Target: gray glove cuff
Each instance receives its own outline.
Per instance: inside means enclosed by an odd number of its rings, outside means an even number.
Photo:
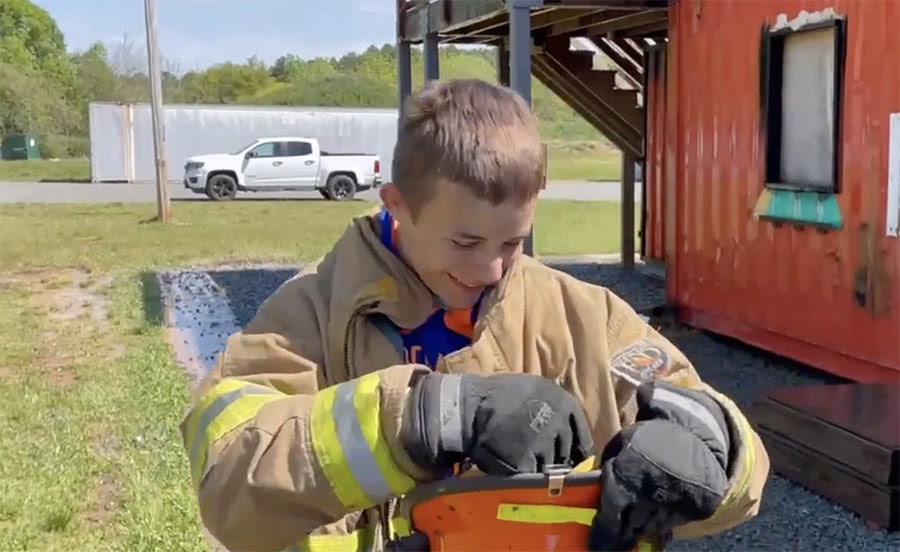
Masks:
[[[728,470],[731,444],[730,430],[726,415],[717,401],[702,391],[677,386],[664,382],[653,382],[640,386],[637,396],[638,408],[637,421],[656,419],[668,420],[689,430],[706,444],[724,469]]]
[[[471,427],[471,423],[466,423],[464,416],[462,386],[462,375],[441,375],[438,393],[438,400],[433,404],[439,404],[439,416],[440,424],[439,431],[441,447],[444,451],[458,453],[466,453],[468,448],[465,444],[471,442],[471,436],[466,435],[466,428]]]
[[[464,433],[472,425],[466,426],[463,413],[461,376],[433,373],[425,376],[417,381],[411,391],[401,430],[400,440],[407,452],[415,463],[425,469],[436,469],[440,471],[448,468],[462,457],[472,437]]]

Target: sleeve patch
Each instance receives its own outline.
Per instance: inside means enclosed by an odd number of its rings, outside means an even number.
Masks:
[[[667,373],[670,367],[670,358],[667,352],[659,346],[644,341],[640,341],[623,350],[613,357],[610,365],[613,373],[636,386],[659,378]]]

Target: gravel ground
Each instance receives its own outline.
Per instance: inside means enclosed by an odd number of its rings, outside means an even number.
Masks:
[[[868,531],[859,516],[773,473],[767,486],[760,513],[756,519],[722,535],[690,541],[673,543],[668,549],[674,551],[840,551],[867,552],[900,550],[900,534]],[[733,397],[740,406],[746,407],[772,389],[795,385],[834,383],[833,378],[801,369],[793,364],[677,324],[664,324],[659,330],[689,357],[707,382]],[[263,269],[218,270],[209,272],[211,278],[229,300],[237,323],[242,326],[252,317],[261,302],[280,284],[295,273],[295,268],[271,267]],[[663,304],[664,290],[660,282],[646,277],[625,274],[615,265],[569,260],[553,260],[550,264],[579,278],[609,287],[639,310]]]

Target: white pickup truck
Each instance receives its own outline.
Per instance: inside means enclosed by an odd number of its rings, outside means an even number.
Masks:
[[[351,200],[357,192],[380,186],[382,182],[379,156],[372,154],[330,153],[321,151],[317,139],[300,137],[270,137],[258,139],[232,153],[199,155],[187,159],[184,168],[183,187],[199,194],[205,194],[213,200],[232,200],[239,191],[317,191],[328,200]]]

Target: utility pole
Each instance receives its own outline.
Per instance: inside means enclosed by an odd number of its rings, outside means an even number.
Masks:
[[[157,205],[157,221],[168,223],[171,217],[171,208],[169,194],[167,164],[165,154],[165,137],[162,92],[162,81],[156,29],[156,23],[155,0],[144,0],[145,22],[148,59],[148,77],[150,85],[151,112],[153,131]]]

